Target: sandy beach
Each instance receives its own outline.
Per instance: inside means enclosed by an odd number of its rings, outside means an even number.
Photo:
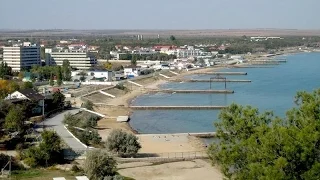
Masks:
[[[121,164],[118,166],[120,174],[137,179],[142,180],[220,180],[224,179],[222,173],[215,167],[211,166],[211,164],[205,160],[197,159],[198,160],[188,161],[175,162],[153,165],[155,164],[141,162],[139,163]]]

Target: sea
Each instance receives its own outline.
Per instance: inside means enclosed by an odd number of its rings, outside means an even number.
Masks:
[[[269,68],[232,68],[220,70],[228,72],[247,72],[247,75],[232,75],[224,76],[228,79],[237,79],[252,80],[248,83],[240,82],[233,82],[227,83],[227,89],[236,91],[234,94],[182,94],[176,93],[168,94],[164,93],[148,94],[141,95],[132,101],[132,105],[151,106],[165,106],[173,105],[180,106],[196,105],[201,106],[218,105],[226,106],[235,103],[242,105],[249,105],[258,108],[260,112],[267,111],[273,111],[276,116],[285,117],[286,111],[295,106],[294,99],[297,91],[306,91],[310,92],[320,87],[320,53],[302,53],[282,56],[274,58],[286,58],[287,62],[279,65],[262,65],[262,67],[268,66]],[[130,118],[130,124],[132,128],[142,134],[186,133],[201,132],[214,132],[215,130],[213,123],[218,121],[219,110],[135,110]],[[168,82],[160,87],[166,89],[183,89],[194,90],[198,89],[205,90],[210,89],[210,82]],[[184,76],[188,79],[209,79],[215,75],[203,75],[194,75]],[[224,82],[211,82],[211,89],[224,89]]]

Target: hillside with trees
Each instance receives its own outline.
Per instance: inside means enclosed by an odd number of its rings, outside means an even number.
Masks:
[[[290,109],[285,118],[275,117],[272,112],[268,112],[260,113],[257,108],[233,104],[221,111],[219,116],[220,122],[215,123],[217,130],[217,136],[218,140],[210,146],[208,153],[212,163],[218,165],[221,169],[225,176],[231,179],[244,179],[248,180],[252,179],[303,179],[307,180],[320,179],[320,132],[320,88],[311,93],[303,92],[298,92],[295,99],[297,107]]]

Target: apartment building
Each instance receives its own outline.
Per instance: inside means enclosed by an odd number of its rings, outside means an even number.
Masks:
[[[97,60],[96,59],[91,53],[86,50],[70,50],[64,49],[66,50],[52,49],[47,49],[46,47],[45,51],[46,57],[46,65],[62,65],[64,60],[68,60],[69,61],[72,68],[74,68],[82,70],[86,70],[90,69],[96,65],[97,64]]]
[[[9,47],[3,47],[3,62],[7,63],[8,66],[12,68],[12,71],[14,71],[18,72],[24,69],[28,69],[32,67],[34,65],[41,65],[40,50],[40,46],[33,44],[33,45],[29,42],[24,42],[24,43],[20,45],[16,45]]]

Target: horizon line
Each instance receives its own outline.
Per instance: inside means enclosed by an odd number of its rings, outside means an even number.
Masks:
[[[110,31],[114,30],[127,31],[203,31],[222,30],[266,30],[285,30],[304,31],[319,31],[320,29],[306,29],[288,28],[230,28],[210,29],[206,29],[208,28],[200,29],[125,29],[127,28],[121,29],[81,29],[61,28],[46,28],[42,29],[40,28],[30,29],[16,28],[18,29],[10,28],[0,28],[0,31],[39,31],[58,30],[62,30],[67,31],[65,30],[74,31]]]

